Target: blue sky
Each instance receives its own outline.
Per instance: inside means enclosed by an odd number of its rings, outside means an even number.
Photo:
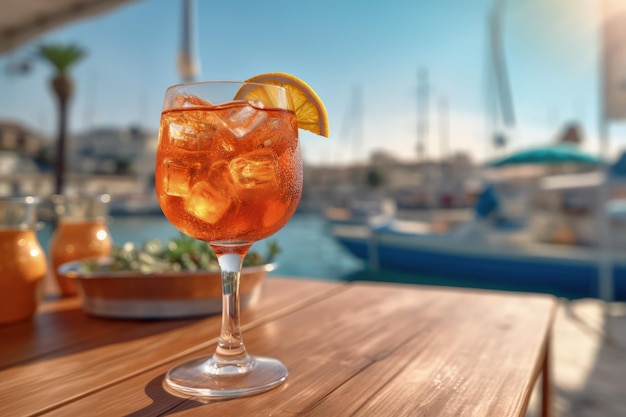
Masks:
[[[449,109],[449,148],[470,153],[477,161],[493,157],[486,122],[484,98],[488,15],[492,0],[407,0],[355,1],[320,0],[315,2],[237,0],[207,1],[197,0],[197,47],[202,80],[242,80],[263,72],[280,71],[294,74],[309,83],[324,101],[330,118],[331,135],[329,140],[302,133],[304,158],[311,163],[362,160],[374,149],[383,149],[405,160],[416,158],[417,124],[417,73],[420,68],[428,69],[431,94],[426,154],[432,158],[441,156],[439,100],[446,99]],[[78,132],[95,126],[139,124],[156,132],[165,88],[181,81],[175,65],[180,42],[180,2],[176,0],[147,0],[129,3],[103,15],[64,26],[0,57],[0,119],[14,119],[53,137],[55,126],[55,108],[48,84],[51,71],[43,62],[37,62],[29,75],[16,75],[5,72],[6,66],[27,55],[38,41],[75,42],[87,50],[89,56],[72,71],[77,90],[71,106],[71,132]],[[595,0],[527,0],[507,2],[504,18],[504,42],[517,120],[509,150],[551,141],[569,120],[580,121],[586,136],[585,148],[597,153],[597,5]],[[350,118],[352,91],[358,87],[362,93],[362,136],[355,145],[358,119]],[[621,151],[626,141],[619,127],[612,130],[612,151]]]

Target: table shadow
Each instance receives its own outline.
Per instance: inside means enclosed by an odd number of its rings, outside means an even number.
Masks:
[[[124,416],[125,417],[165,416],[173,415],[177,413],[195,408],[208,403],[191,398],[187,398],[171,394],[169,390],[164,387],[164,380],[165,374],[161,374],[153,379],[145,386],[145,394],[153,400],[152,404]]]
[[[599,346],[587,375],[584,385],[576,389],[557,387],[556,392],[559,402],[565,405],[563,415],[572,416],[589,416],[594,415],[610,417],[624,416],[626,409],[626,399],[624,395],[624,387],[626,383],[626,306],[621,306],[625,309],[621,314],[612,316],[607,323],[605,318],[601,328],[597,328],[582,319],[579,321],[586,326],[581,333],[581,337],[593,338],[598,341]],[[556,372],[560,372],[557,367]]]

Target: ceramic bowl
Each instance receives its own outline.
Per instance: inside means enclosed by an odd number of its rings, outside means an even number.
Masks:
[[[153,274],[146,274],[130,271],[104,271],[84,272],[81,266],[81,260],[64,264],[59,267],[58,272],[76,283],[83,310],[87,313],[96,316],[114,318],[157,319],[202,316],[220,313],[222,306],[221,283],[220,273],[203,271],[192,272],[188,271]],[[243,268],[240,280],[240,307],[244,308],[254,305],[260,297],[263,278],[274,268],[274,263]],[[107,258],[102,258],[97,261],[106,264]]]

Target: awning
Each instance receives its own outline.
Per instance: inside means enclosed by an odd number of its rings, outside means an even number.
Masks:
[[[84,18],[97,15],[133,0],[0,0],[0,54],[5,53],[29,41],[45,32],[67,23]]]
[[[574,163],[578,164],[599,165],[602,161],[597,156],[584,152],[576,145],[568,143],[559,143],[555,144],[528,149],[523,150],[498,160],[493,161],[487,164],[487,167],[495,168],[513,165],[548,165]]]

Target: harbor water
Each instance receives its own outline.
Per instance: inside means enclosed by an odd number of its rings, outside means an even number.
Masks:
[[[347,252],[329,235],[327,226],[322,216],[310,214],[296,214],[284,228],[266,240],[255,243],[251,249],[265,255],[269,241],[274,241],[278,243],[282,251],[277,258],[278,267],[270,274],[275,275],[297,277],[307,277],[319,279],[340,280],[364,269],[364,263]],[[164,216],[115,216],[110,219],[109,228],[114,243],[120,246],[127,242],[142,244],[149,240],[157,238],[166,241],[173,237],[179,236],[180,232],[171,225]],[[38,236],[42,245],[47,248],[52,232],[52,225],[46,224],[44,228],[40,230]]]
[[[277,258],[278,267],[269,275],[302,278],[309,278],[327,280],[345,280],[378,281],[443,286],[447,286],[529,292],[548,292],[564,298],[572,298],[570,294],[552,289],[544,291],[535,287],[527,287],[522,283],[509,283],[505,280],[499,283],[478,283],[469,278],[426,275],[387,269],[375,270],[370,269],[366,262],[357,258],[336,242],[329,232],[329,227],[322,215],[298,213],[294,215],[287,225],[277,233],[266,240],[255,243],[251,250],[266,254],[268,242],[274,241],[278,243],[282,251]],[[109,229],[115,244],[122,245],[127,242],[141,244],[151,239],[157,238],[166,241],[170,238],[179,236],[180,232],[172,226],[164,216],[114,216],[109,223]],[[52,226],[48,224],[37,233],[42,245],[46,250],[52,232]]]

